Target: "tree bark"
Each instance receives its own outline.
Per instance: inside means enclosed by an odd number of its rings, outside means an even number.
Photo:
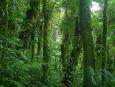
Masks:
[[[104,73],[106,73],[104,71],[108,69],[106,69],[107,59],[107,35],[108,21],[107,14],[108,4],[108,0],[104,0],[104,4],[103,17],[103,27],[102,40],[102,84],[104,87],[105,83],[106,77]]]
[[[23,45],[23,49],[24,48],[29,51],[30,51],[31,55],[31,60],[33,60],[35,55],[35,35],[36,37],[35,33],[37,25],[38,17],[38,12],[39,4],[40,4],[39,0],[30,0],[29,5],[31,7],[27,9],[26,14],[26,19],[25,17],[24,21],[22,28],[24,29],[20,32],[19,38],[21,39]]]
[[[92,73],[91,76],[89,76],[91,71],[95,69],[95,55],[94,46],[92,32],[91,28],[91,24],[90,9],[90,4],[91,0],[80,0],[80,32],[83,43],[83,48],[84,54],[83,58],[84,66],[84,80],[83,87],[94,87],[94,82],[93,84],[92,77],[94,80],[94,76]]]
[[[38,11],[37,13],[39,5],[39,1],[37,0],[30,0],[29,5],[31,7],[27,9],[26,14],[26,18],[24,20],[23,27],[22,25],[23,30],[20,32],[20,36],[18,37],[22,40],[23,46],[23,47],[27,49],[32,47],[30,47],[31,45],[30,46],[32,39],[34,39],[34,32],[36,27],[37,21],[38,20],[36,20],[38,16]]]
[[[49,61],[48,56],[48,19],[47,6],[47,0],[43,0],[43,16],[44,20],[43,33],[43,84],[48,87],[48,59]]]
[[[8,5],[8,0],[0,0],[0,47],[1,45],[0,50],[0,70],[3,71],[5,70],[7,65],[8,65],[8,62],[6,62],[7,60],[7,58],[6,58],[8,50],[7,51],[8,46],[8,42],[7,44],[8,40],[9,39],[7,39],[9,34],[8,30],[9,32],[8,23],[8,19],[9,15],[8,11],[8,7],[9,3]],[[0,72],[0,82],[1,82],[3,81],[4,73]],[[3,84],[0,83],[0,84],[1,85]]]
[[[78,18],[74,19],[76,20],[76,25],[75,30],[73,36],[73,49],[71,53],[71,57],[67,65],[65,73],[63,80],[63,82],[66,86],[67,87],[72,87],[73,81],[73,77],[74,79],[73,74],[74,68],[77,66],[78,62],[77,63],[81,50],[81,45],[80,34],[79,27]]]
[[[0,64],[6,61],[4,61],[5,57],[5,54],[7,50],[6,51],[7,45],[7,40],[9,33],[8,32],[9,30],[8,25],[9,25],[8,21],[9,17],[8,6],[8,0],[1,0],[0,3],[0,33],[2,37],[1,38],[2,42],[3,41],[1,44],[2,47],[3,45],[3,49],[1,49],[1,53],[0,60],[1,60]]]

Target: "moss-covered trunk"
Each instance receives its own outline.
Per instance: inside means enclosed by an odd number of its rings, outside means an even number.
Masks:
[[[105,70],[107,70],[107,65],[106,67],[107,63],[107,35],[108,21],[107,14],[108,4],[108,0],[104,0],[104,4],[103,15],[103,27],[102,40],[102,84],[104,87],[105,83],[106,77],[104,73],[105,73]]]
[[[83,43],[83,48],[84,54],[83,58],[84,64],[84,80],[83,87],[94,87],[93,81],[92,78],[94,79],[94,75],[90,73],[93,72],[91,71],[95,69],[95,55],[94,46],[92,32],[91,28],[91,24],[90,9],[90,4],[91,0],[80,0],[80,32]]]
[[[48,87],[48,59],[49,61],[48,54],[48,18],[47,5],[47,0],[43,0],[43,16],[44,20],[43,33],[43,84]]]
[[[19,38],[21,39],[23,45],[23,49],[24,48],[28,50],[30,50],[32,59],[32,61],[34,57],[35,45],[35,33],[37,25],[38,18],[38,14],[39,0],[30,0],[29,5],[29,7],[26,12],[26,19],[25,17],[24,22],[22,28],[22,32],[21,30]]]
[[[1,47],[2,45],[3,47],[0,52],[1,56],[0,57],[0,63],[2,66],[2,63],[6,62],[4,61],[5,59],[5,55],[7,51],[7,43],[8,33],[9,35],[8,30],[9,32],[8,25],[8,16],[9,18],[8,13],[8,1],[10,0],[1,0],[0,3],[0,32],[1,36],[0,37],[2,38],[0,38],[2,42],[0,43]]]
[[[8,63],[7,64],[7,59],[8,45],[8,38],[7,40],[8,36],[9,33],[7,32],[9,31],[8,24],[8,16],[9,18],[8,13],[8,0],[0,0],[0,47],[1,45],[0,50],[0,71],[1,71],[5,70],[6,67]],[[1,81],[2,82],[4,77],[4,73],[0,72],[0,85],[2,84]]]
[[[73,49],[71,53],[71,58],[70,58],[68,63],[66,67],[65,66],[66,69],[64,70],[66,70],[64,75],[63,82],[67,87],[72,87],[73,81],[73,77],[74,79],[73,74],[75,66],[76,68],[77,63],[80,53],[81,48],[81,44],[80,41],[81,43],[80,36],[79,27],[78,18],[74,20],[76,20],[76,25],[74,26],[76,26],[74,31],[73,38]]]

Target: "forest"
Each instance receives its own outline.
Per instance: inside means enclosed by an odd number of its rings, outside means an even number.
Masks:
[[[0,0],[0,87],[115,87],[115,23],[115,0]]]

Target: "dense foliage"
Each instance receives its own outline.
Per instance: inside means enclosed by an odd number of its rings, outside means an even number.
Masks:
[[[0,87],[115,87],[115,22],[115,0],[0,0]]]

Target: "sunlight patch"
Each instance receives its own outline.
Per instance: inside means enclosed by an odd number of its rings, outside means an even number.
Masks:
[[[91,11],[94,12],[101,10],[100,9],[99,3],[93,1],[91,7]]]

